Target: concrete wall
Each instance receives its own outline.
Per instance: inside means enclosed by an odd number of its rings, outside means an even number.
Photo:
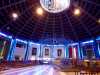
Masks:
[[[34,44],[30,44],[28,50],[29,48],[28,59],[29,60],[33,60],[41,58],[65,58],[66,54],[66,49],[64,45],[53,45],[55,46],[51,45],[46,45],[42,44],[44,45]],[[25,51],[26,53],[25,48],[26,47],[23,47],[19,48],[21,47],[16,47],[14,52],[14,56],[18,56],[21,58],[19,59],[24,59],[25,55]],[[37,48],[37,52],[36,56],[33,56],[32,53],[32,48]],[[58,57],[57,50],[60,49],[62,50],[62,53],[60,57]],[[49,49],[49,55],[47,56],[45,56],[45,48]]]
[[[34,60],[39,58],[40,54],[40,45],[36,44],[30,44],[29,49],[29,54],[28,59],[30,60]],[[32,48],[37,48],[37,52],[36,56],[33,56],[32,53]]]
[[[48,57],[46,58],[52,58],[52,51],[53,49],[51,45],[41,45],[41,49],[42,57],[44,58]],[[45,54],[45,49],[48,49],[49,51],[49,53],[47,57]]]
[[[21,61],[22,59],[23,61],[25,54],[25,48],[23,47],[19,48],[21,47],[16,47],[14,53],[14,58],[15,60],[15,56],[19,56]]]
[[[65,58],[66,54],[66,49],[64,45],[55,45],[53,49],[54,52],[53,55],[54,58]],[[57,51],[59,49],[63,50],[62,51],[62,53],[60,57],[58,56]]]
[[[29,55],[28,59],[30,60],[33,59],[34,60],[40,58],[65,58],[66,56],[66,49],[64,45],[54,45],[56,46],[50,45],[44,45],[46,44],[39,45],[35,44],[31,44],[29,48]],[[32,56],[32,48],[37,48],[37,55],[36,56]],[[57,52],[58,49],[61,49],[62,51],[62,53],[60,57],[56,56],[58,55]],[[45,48],[48,49],[49,49],[49,53],[47,57],[45,54]]]

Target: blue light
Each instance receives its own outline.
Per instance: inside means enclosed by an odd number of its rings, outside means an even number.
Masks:
[[[80,52],[81,54],[80,50],[79,43],[78,46],[78,51],[79,57],[81,60],[81,55]]]
[[[100,56],[100,52],[99,43],[98,45],[98,50]]]
[[[84,58],[83,51],[84,50],[80,49],[82,57],[82,60]]]
[[[100,40],[100,37],[99,37],[95,40]]]
[[[10,48],[8,53],[7,60],[13,60],[15,47],[16,47],[16,39],[11,39],[11,41]]]
[[[12,37],[13,36],[9,36],[5,34],[0,32],[0,35],[11,39]]]
[[[93,43],[95,41],[92,40],[83,42],[81,43],[83,44]]]
[[[26,45],[27,43],[28,42],[20,39],[16,39],[16,41],[25,43]]]
[[[5,37],[7,37],[7,35],[0,32],[0,36],[1,35]]]
[[[69,52],[68,47],[67,45],[66,52],[66,57],[69,58]]]
[[[8,36],[8,38],[12,39],[12,36]]]
[[[29,43],[31,44],[40,45],[40,44],[32,42]]]
[[[60,44],[58,45],[52,45],[55,46],[65,46]]]
[[[69,46],[74,46],[79,44],[77,43],[73,43],[71,44],[67,45]]]
[[[11,40],[10,51],[9,49],[7,60],[11,60],[10,57],[10,55],[13,43],[14,40],[13,39]]]

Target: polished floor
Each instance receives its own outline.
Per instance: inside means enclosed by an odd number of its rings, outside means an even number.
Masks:
[[[1,75],[75,75],[77,74],[74,72],[63,72],[60,70],[58,69],[60,68],[56,69],[51,65],[40,65],[38,66],[24,67],[24,68],[10,69],[5,71],[1,71],[0,74]],[[76,75],[80,75],[80,73],[79,73]],[[86,75],[88,75],[87,73]],[[100,75],[99,73],[98,75]]]

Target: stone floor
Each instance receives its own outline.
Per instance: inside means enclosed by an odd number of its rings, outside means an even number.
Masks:
[[[87,74],[81,74],[79,73],[81,72],[72,72],[68,71],[70,72],[66,71],[68,72],[62,71],[63,70],[59,69],[59,67],[57,68],[56,66],[56,68],[52,65],[37,65],[39,66],[35,66],[20,68],[12,68],[8,70],[2,71],[1,70],[0,75],[100,75],[100,73],[96,74],[89,74],[88,71]],[[86,73],[87,72],[83,71],[81,73]]]

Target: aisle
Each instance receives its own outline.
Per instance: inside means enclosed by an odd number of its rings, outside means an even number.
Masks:
[[[39,66],[27,67],[22,68],[12,69],[0,72],[0,75],[55,75],[53,74],[54,72],[53,73],[54,69],[52,66],[48,65],[43,65]],[[56,73],[56,75],[57,75],[57,74]]]
[[[60,71],[62,70],[58,70],[56,69],[51,65],[40,65],[38,66],[26,67],[22,68],[12,69],[0,72],[0,75],[75,75],[75,72],[65,72],[67,73]],[[80,75],[79,72],[78,75]],[[98,75],[100,75],[99,73]],[[87,75],[88,75],[88,74],[87,73]]]

